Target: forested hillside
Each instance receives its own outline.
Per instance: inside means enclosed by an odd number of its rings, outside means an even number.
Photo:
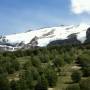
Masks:
[[[89,44],[83,45],[72,45],[54,46],[49,46],[41,48],[36,48],[25,50],[20,50],[13,52],[1,52],[0,55],[0,90],[46,90],[50,89],[55,90],[90,90],[90,46]]]

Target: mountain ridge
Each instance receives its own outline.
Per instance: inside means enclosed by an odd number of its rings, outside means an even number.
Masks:
[[[62,40],[61,42],[63,43],[63,40],[68,40],[67,41],[67,43],[69,39],[72,41],[70,38],[71,35],[73,38],[73,40],[77,40],[82,43],[84,43],[86,39],[86,33],[88,29],[90,26],[90,25],[83,23],[79,24],[81,25],[73,25],[63,26],[65,25],[61,26],[48,28],[39,29],[39,30],[30,31],[22,33],[7,35],[4,37],[2,38],[4,39],[0,38],[0,40],[2,44],[4,40],[4,45],[10,44],[15,46],[13,47],[21,48],[25,46],[25,45],[36,46],[42,47],[46,46],[52,42],[56,41],[57,40]],[[74,36],[77,35],[75,36],[77,37],[73,37],[73,34]]]

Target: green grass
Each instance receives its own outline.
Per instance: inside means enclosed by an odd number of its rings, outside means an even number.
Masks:
[[[20,57],[16,59],[18,60],[20,64],[24,64],[26,62],[30,59],[30,56],[25,56],[27,57]]]
[[[61,69],[62,71],[61,70],[62,75],[60,76],[59,76],[57,84],[54,90],[62,90],[67,87],[70,82],[71,84],[71,80],[70,75],[71,73],[69,69],[70,69],[72,65],[67,65]]]
[[[62,70],[61,73],[63,74],[61,76],[59,76],[58,81],[56,87],[54,88],[54,90],[65,90],[66,87],[69,85],[72,84],[71,75],[74,70],[76,70],[76,69],[72,68],[73,66],[79,67],[75,65],[76,64],[67,65],[63,67],[61,69]],[[77,69],[78,69],[78,68]]]
[[[8,78],[9,81],[16,80],[16,81],[19,80],[19,72],[15,72],[14,74],[9,74],[7,78]]]

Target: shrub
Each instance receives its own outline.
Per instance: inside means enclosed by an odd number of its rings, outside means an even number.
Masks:
[[[83,80],[81,80],[79,84],[80,84],[80,86],[81,90],[90,90],[90,78]]]
[[[77,84],[71,84],[73,85],[69,85],[66,89],[67,90],[80,90],[80,86]]]
[[[80,81],[81,79],[82,74],[81,71],[74,71],[71,76],[71,77],[73,81],[74,83],[75,81],[75,83]]]

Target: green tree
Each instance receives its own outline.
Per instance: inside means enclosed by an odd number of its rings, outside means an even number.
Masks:
[[[41,78],[40,76],[35,87],[35,90],[48,90],[48,84],[47,80],[44,75],[41,75]]]
[[[64,65],[65,63],[64,64],[64,60],[61,56],[57,55],[59,56],[56,56],[53,62],[56,67],[60,67]]]
[[[82,75],[81,71],[74,71],[71,76],[71,79],[75,82],[79,82],[81,79]]]
[[[90,66],[90,55],[86,54],[84,54],[80,55],[77,59],[77,61],[82,67],[86,67]]]
[[[13,80],[10,82],[10,86],[11,90],[17,90],[17,82]]]
[[[46,77],[48,81],[48,85],[51,87],[52,87],[56,86],[57,78],[56,72],[52,69],[48,68],[50,69],[46,70]]]
[[[31,58],[31,61],[33,66],[38,67],[41,65],[41,62],[38,56],[35,56]]]
[[[0,90],[10,90],[10,85],[8,79],[6,78],[7,77],[2,74],[0,74]]]
[[[64,56],[64,61],[69,64],[73,62],[74,60],[74,56],[72,56],[68,53],[65,53]]]

